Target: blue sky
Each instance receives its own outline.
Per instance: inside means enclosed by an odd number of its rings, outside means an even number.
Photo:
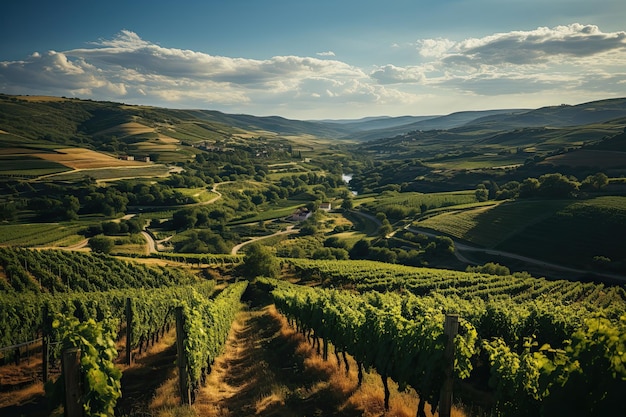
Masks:
[[[626,5],[623,0],[360,0],[308,1],[292,0],[164,1],[160,0],[56,1],[19,0],[5,3],[0,14],[0,92],[10,94],[42,94],[178,108],[198,108],[259,115],[276,115],[299,119],[348,118],[383,116],[448,114],[455,111],[503,108],[534,108],[547,105],[574,104],[598,99],[626,96]]]

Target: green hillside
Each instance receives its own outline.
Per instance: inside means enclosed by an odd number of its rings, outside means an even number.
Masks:
[[[588,267],[599,260],[593,258],[601,256],[609,259],[603,262],[616,264],[626,261],[626,247],[623,243],[623,237],[626,232],[626,197],[604,196],[581,201],[563,200],[521,200],[506,202],[493,206],[446,213],[415,223],[417,227],[430,228],[483,247],[501,250],[530,257],[577,267]]]

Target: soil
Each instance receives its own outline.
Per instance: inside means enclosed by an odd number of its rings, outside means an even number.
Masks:
[[[345,366],[336,361],[332,349],[328,360],[324,361],[303,335],[294,331],[272,305],[268,294],[250,285],[244,297],[245,308],[237,315],[223,353],[214,363],[205,384],[196,392],[193,410],[182,411],[177,390],[175,331],[169,332],[129,367],[122,365],[123,357],[117,358],[123,370],[122,387],[123,395],[116,406],[116,415],[128,417],[167,416],[235,417],[256,416],[266,417],[281,416],[288,417],[319,416],[352,417],[392,416],[405,417],[414,415],[417,400],[414,394],[395,393],[392,397],[392,408],[387,414],[382,407],[383,399],[380,377],[366,373],[363,387],[357,387],[356,364],[350,359],[350,371],[346,373]],[[4,417],[42,417],[50,415],[43,392],[43,386],[40,382],[35,388],[16,388],[10,392],[0,392],[0,415]],[[6,367],[0,367],[0,375],[6,380]]]
[[[311,356],[316,356],[303,337],[289,328],[284,318],[271,306],[265,294],[257,293],[247,300],[247,306],[238,314],[223,354],[214,363],[205,385],[197,392],[194,407],[198,416],[340,416],[352,417],[361,416],[362,412],[343,404],[356,387],[356,382],[346,391],[332,386],[328,380],[336,370],[335,366],[318,358],[319,364],[311,360]],[[123,395],[116,407],[116,415],[129,416],[146,416],[157,415],[161,410],[154,406],[162,386],[168,381],[177,380],[175,334],[172,330],[159,344],[152,347],[130,367],[124,369],[121,383]],[[41,382],[33,386],[27,382],[20,382],[30,374],[34,365],[27,367],[0,367],[3,381],[7,381],[7,371],[20,375],[13,376],[17,384],[8,391],[0,392],[0,414],[4,417],[42,417],[50,415]],[[122,353],[118,360],[121,364],[124,358]]]
[[[321,360],[305,341],[304,337],[290,329],[285,320],[274,308],[261,302],[243,311],[237,316],[223,355],[214,364],[206,385],[198,393],[195,405],[199,415],[210,417],[229,416],[361,416],[362,412],[346,404],[346,400],[356,388],[356,380],[346,389],[333,386],[331,376],[338,371],[335,365]]]

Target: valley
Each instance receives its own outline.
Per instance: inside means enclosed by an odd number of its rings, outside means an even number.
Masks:
[[[443,382],[444,320],[449,313],[460,315],[461,331],[455,341],[457,361],[453,372],[457,415],[525,416],[553,412],[573,391],[589,393],[569,413],[612,409],[626,380],[623,356],[626,298],[626,98],[536,109],[506,109],[433,116],[310,121],[228,114],[205,110],[180,110],[73,99],[0,95],[0,321],[4,322],[0,342],[0,375],[21,355],[17,345],[51,335],[71,343],[49,329],[53,322],[67,323],[69,336],[91,320],[118,346],[112,366],[96,361],[114,382],[127,345],[140,357],[166,324],[174,327],[174,309],[185,309],[188,369],[210,380],[214,391],[206,391],[190,376],[192,403],[181,415],[416,415],[436,405]],[[167,408],[151,406],[144,397],[140,407],[125,402],[122,382],[122,415],[169,415],[181,400],[173,370],[159,373],[154,385],[168,391]],[[235,381],[251,375],[255,354],[263,360],[266,378],[239,400]],[[406,390],[411,411],[385,411],[387,383]],[[146,325],[127,344],[123,330],[133,315],[123,308],[123,291]],[[279,360],[257,345],[290,350],[300,362],[292,370],[276,369]],[[377,390],[369,404],[365,394],[355,403],[357,369],[367,369],[367,390]],[[341,355],[352,363],[351,382],[336,380]],[[28,415],[28,409],[2,401],[12,415]],[[291,344],[296,334],[310,350],[305,355]],[[171,328],[168,354],[175,355]],[[305,361],[315,362],[320,369],[305,369]],[[227,315],[215,305],[229,306]],[[597,342],[607,348],[599,355]],[[328,345],[336,357],[328,358]]]

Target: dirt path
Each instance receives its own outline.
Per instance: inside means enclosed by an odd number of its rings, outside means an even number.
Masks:
[[[239,313],[228,340],[225,352],[215,363],[206,386],[200,390],[194,406],[202,417],[225,416],[348,416],[361,416],[361,412],[342,405],[355,387],[350,387],[345,390],[339,389],[328,381],[336,369],[331,363],[311,358],[311,352],[302,346],[300,336],[289,329],[282,317],[277,314],[273,306],[264,306]]]

